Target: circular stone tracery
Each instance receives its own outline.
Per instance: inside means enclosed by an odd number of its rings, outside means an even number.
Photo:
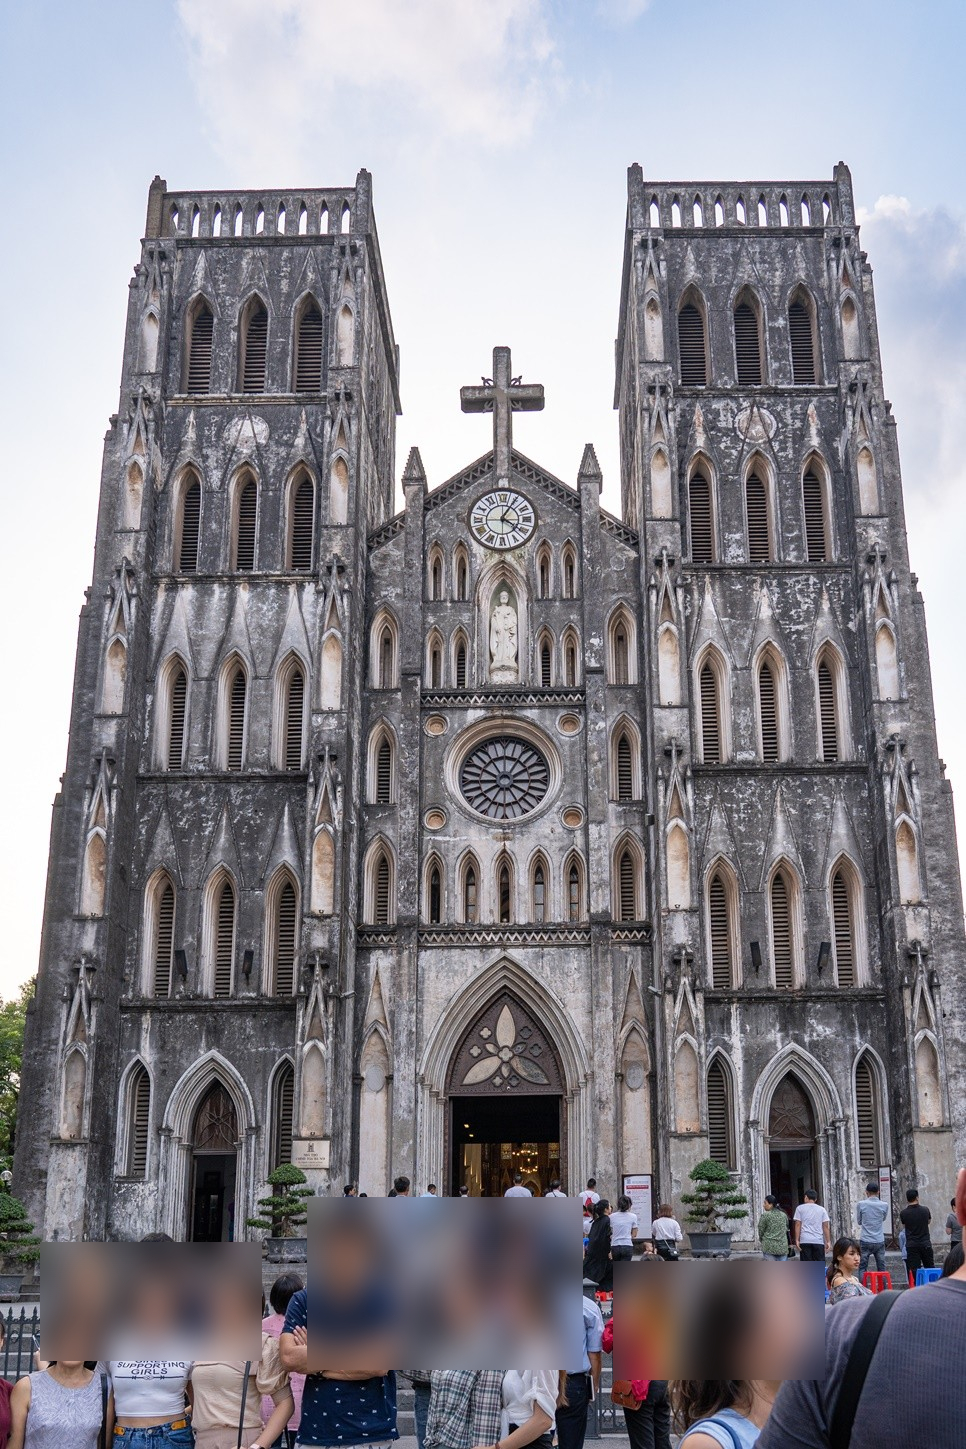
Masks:
[[[507,820],[518,819],[536,809],[545,798],[550,786],[550,769],[546,758],[535,746],[524,740],[510,737],[500,737],[483,742],[474,748],[464,760],[459,777],[460,788],[468,804],[480,814],[490,819]]]

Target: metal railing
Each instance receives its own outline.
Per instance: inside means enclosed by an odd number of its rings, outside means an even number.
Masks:
[[[5,1333],[3,1347],[0,1357],[0,1377],[13,1382],[31,1372],[34,1367],[33,1355],[37,1344],[39,1328],[39,1309],[35,1304],[29,1310],[25,1307],[8,1307],[2,1318]]]

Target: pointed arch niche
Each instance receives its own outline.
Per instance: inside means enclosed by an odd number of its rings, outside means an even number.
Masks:
[[[822,1203],[838,1203],[848,1190],[845,1164],[851,1160],[848,1137],[851,1114],[844,1112],[839,1093],[828,1071],[815,1057],[796,1044],[787,1045],[770,1060],[754,1086],[747,1119],[751,1140],[754,1180],[770,1186],[790,1215],[802,1197],[794,1195],[806,1186],[815,1187]]]
[[[651,1063],[644,1022],[634,1021],[624,1031],[619,1046],[618,1062],[621,1104],[621,1161],[626,1172],[649,1172],[652,1166],[650,1089]]]
[[[436,1016],[420,1061],[417,1079],[419,1136],[416,1150],[422,1178],[442,1184],[450,1182],[452,1154],[451,1094],[504,1099],[507,1110],[516,1112],[522,1131],[525,1121],[522,1109],[527,1100],[544,1099],[544,1112],[553,1110],[546,1098],[560,1097],[560,1175],[571,1182],[584,1181],[591,1167],[593,1101],[589,1059],[577,1030],[559,996],[509,956],[498,956],[455,994]],[[505,1062],[495,1032],[504,1007],[509,1009],[500,1032],[512,1037]],[[484,1076],[483,1057],[495,1059],[496,1065]],[[467,1075],[478,1066],[477,1080],[466,1081]],[[488,1042],[497,1048],[493,1053],[486,1050]],[[488,1027],[490,1037],[479,1036]]]
[[[239,1071],[218,1050],[211,1050],[190,1066],[175,1085],[166,1104],[161,1125],[159,1173],[160,1194],[157,1228],[179,1241],[213,1240],[206,1234],[220,1230],[220,1236],[227,1237],[227,1204],[234,1198],[234,1222],[240,1226],[253,1212],[255,1199],[257,1116],[251,1094]],[[198,1222],[197,1207],[205,1169],[221,1172],[224,1208],[220,1223]]]
[[[485,678],[499,682],[507,682],[509,676],[505,670],[494,671],[490,643],[490,621],[501,591],[506,590],[509,604],[517,611],[517,639],[516,680],[524,682],[530,652],[529,593],[525,576],[507,561],[498,560],[480,574],[476,591],[477,635],[477,675],[485,673]]]

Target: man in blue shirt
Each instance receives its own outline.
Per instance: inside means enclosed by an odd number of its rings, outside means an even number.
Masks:
[[[860,1230],[860,1254],[859,1277],[866,1272],[870,1259],[874,1256],[877,1271],[885,1272],[885,1262],[884,1224],[888,1215],[888,1206],[880,1199],[878,1183],[868,1182],[865,1199],[857,1205],[856,1215]]]
[[[566,1390],[566,1404],[557,1408],[556,1417],[558,1449],[582,1449],[586,1433],[589,1405],[592,1396],[596,1397],[600,1387],[603,1319],[596,1301],[587,1295],[595,1291],[597,1285],[585,1280],[582,1302],[583,1314],[583,1353],[581,1366],[567,1371]]]
[[[307,1337],[308,1323],[308,1292],[303,1289],[292,1296],[278,1344],[281,1363],[288,1371],[306,1374],[297,1444],[298,1449],[308,1449],[312,1446],[337,1446],[387,1445],[397,1438],[395,1373],[389,1368],[364,1367],[354,1370],[326,1370],[312,1373],[308,1371]]]

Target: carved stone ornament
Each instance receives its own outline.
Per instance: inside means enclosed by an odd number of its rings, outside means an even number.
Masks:
[[[490,1005],[465,1036],[456,1055],[451,1075],[450,1090],[453,1094],[502,1094],[506,1092],[541,1093],[558,1093],[563,1090],[558,1063],[553,1049],[541,1028],[517,1000],[505,993]]]
[[[771,413],[762,407],[756,405],[742,409],[735,415],[734,426],[736,434],[745,441],[762,443],[774,438],[778,426],[777,421]]]

